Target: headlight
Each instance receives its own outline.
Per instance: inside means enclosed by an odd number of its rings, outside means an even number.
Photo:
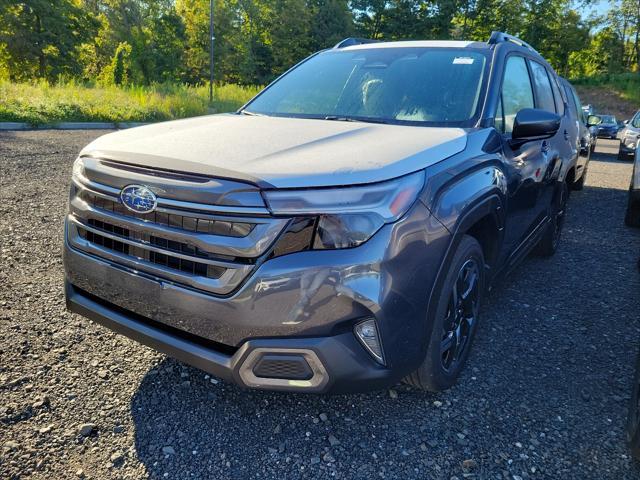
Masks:
[[[365,242],[385,224],[393,222],[402,217],[414,203],[424,184],[425,177],[424,170],[416,173],[385,182],[361,186],[298,190],[273,190],[263,192],[269,208],[274,215],[301,216],[314,216],[318,218],[313,248],[318,249],[330,249],[355,247]]]
[[[83,160],[79,156],[75,161],[73,165],[72,174],[72,178],[78,180],[82,179],[85,175],[84,174],[85,170],[84,169],[84,164]]]

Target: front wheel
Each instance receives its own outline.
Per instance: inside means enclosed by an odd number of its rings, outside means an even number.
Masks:
[[[477,328],[479,308],[484,286],[484,258],[481,246],[472,236],[464,235],[458,245],[442,288],[434,298],[437,303],[432,331],[425,359],[417,370],[405,378],[406,382],[420,389],[432,391],[442,391],[454,385],[466,361]]]
[[[557,250],[565,220],[567,204],[569,193],[569,189],[566,182],[562,182],[559,187],[559,191],[556,196],[552,210],[551,220],[537,247],[537,252],[540,256],[547,257],[554,255]]]
[[[625,216],[625,224],[630,227],[640,228],[640,199],[634,201],[632,194],[632,190],[629,191],[628,203]]]
[[[640,356],[639,354],[636,369],[633,386],[631,402],[630,402],[627,422],[626,433],[627,440],[632,454],[635,458],[640,460]]]
[[[583,190],[586,181],[588,170],[588,163],[584,168],[581,176],[579,180],[573,183],[572,188],[574,190],[578,191]]]

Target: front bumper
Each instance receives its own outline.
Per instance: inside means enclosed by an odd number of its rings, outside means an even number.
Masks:
[[[352,334],[346,333],[328,337],[269,339],[257,339],[248,341],[233,353],[220,351],[215,347],[195,338],[179,334],[158,324],[97,299],[65,282],[67,308],[115,331],[152,348],[222,379],[249,388],[317,393],[346,393],[380,388],[398,382],[404,375],[374,363]],[[256,364],[257,356],[264,352],[275,352],[314,356],[317,362],[314,366],[315,376],[308,380],[264,379],[245,374]]]
[[[431,329],[426,319],[427,300],[450,238],[444,227],[431,218],[426,208],[419,201],[406,217],[394,224],[385,226],[363,246],[346,250],[300,252],[265,261],[233,295],[218,296],[198,291],[138,272],[76,250],[66,242],[64,248],[67,302],[69,309],[152,347],[222,378],[247,387],[316,392],[344,392],[368,390],[393,384],[418,367],[424,357]],[[310,386],[299,381],[278,383],[257,381],[241,369],[249,357],[253,362],[258,357],[253,352],[265,348],[271,351],[285,350],[305,356],[312,370],[323,370]],[[365,318],[375,318],[382,341],[386,365],[377,364],[352,333],[354,325]]]

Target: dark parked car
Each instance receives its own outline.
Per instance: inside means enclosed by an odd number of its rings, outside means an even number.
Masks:
[[[574,179],[570,184],[574,190],[581,190],[584,186],[587,176],[589,162],[596,143],[596,136],[588,126],[587,117],[584,111],[577,93],[571,84],[565,79],[561,77],[560,82],[568,101],[569,111],[572,121],[570,133],[571,137],[576,139],[577,143],[576,146],[578,154],[578,158],[576,163]]]
[[[625,223],[629,226],[636,227],[640,227],[640,149],[636,149],[634,164],[630,187],[629,191],[628,202],[625,218]]]
[[[621,130],[620,135],[621,142],[620,144],[619,159],[623,159],[630,156],[632,157],[638,148],[638,144],[640,143],[640,109],[631,119],[625,123],[625,127]]]
[[[615,116],[611,115],[590,115],[588,123],[597,127],[598,131],[598,137],[612,139],[616,139],[619,130],[619,126]]]
[[[465,363],[479,323],[479,309],[486,288],[535,250],[544,257],[554,255],[561,237],[570,183],[576,178],[577,136],[555,72],[533,48],[516,38],[496,31],[488,42],[426,41],[375,43],[351,38],[308,58],[266,88],[238,112],[149,125],[102,136],[83,149],[75,163],[64,239],[65,289],[68,308],[161,351],[244,387],[310,392],[344,392],[386,387],[402,379],[422,389],[439,390],[453,386]]]

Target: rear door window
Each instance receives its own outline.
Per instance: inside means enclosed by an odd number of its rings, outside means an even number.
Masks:
[[[578,112],[578,118],[584,122],[585,123],[587,122],[586,115],[583,109],[582,110],[582,105],[577,93],[573,87],[570,87],[569,90],[571,97],[574,101],[576,105]]]
[[[579,119],[581,118],[581,116],[579,112],[580,111],[578,106],[576,103],[575,98],[572,94],[571,88],[567,86],[568,87],[565,87],[567,93],[569,106],[575,117]]]
[[[542,65],[532,60],[530,63],[534,81],[536,96],[537,108],[539,108],[551,112],[556,113],[555,101],[549,77],[546,68]]]

